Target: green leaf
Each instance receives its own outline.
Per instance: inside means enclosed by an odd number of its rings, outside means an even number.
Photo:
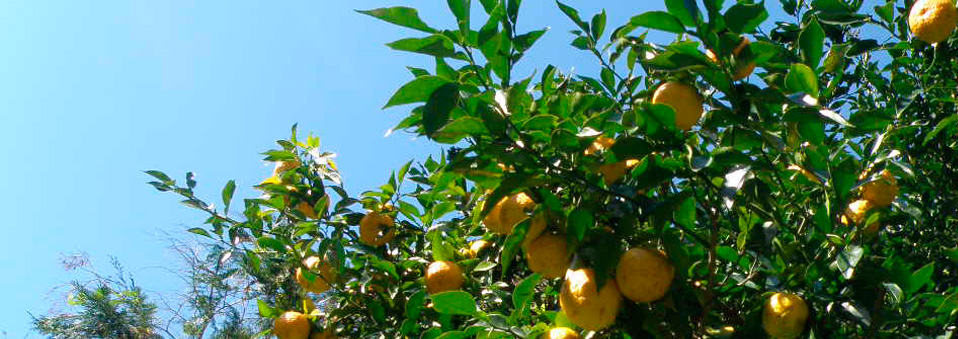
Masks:
[[[672,72],[684,71],[685,70],[707,68],[709,63],[698,57],[672,51],[667,51],[656,55],[651,59],[644,59],[640,62],[654,69]]]
[[[257,239],[257,243],[260,247],[274,250],[281,253],[285,253],[286,251],[285,247],[279,240],[272,238],[268,236],[264,236]]]
[[[921,268],[917,270],[909,277],[907,285],[907,292],[910,294],[914,293],[920,290],[923,286],[932,282],[931,278],[934,272],[935,263],[931,262]]]
[[[471,0],[447,0],[447,4],[457,19],[458,25],[462,32],[468,32],[470,19],[470,14]]]
[[[700,21],[700,13],[699,13],[696,1],[692,0],[665,0],[666,7],[669,13],[675,16],[684,26],[691,27],[696,27],[696,22]]]
[[[369,10],[357,10],[357,12],[371,16],[393,24],[429,33],[435,33],[437,31],[429,26],[421,20],[416,9],[407,7],[397,6],[398,7],[381,8]]]
[[[801,49],[801,53],[804,59],[806,64],[813,68],[817,68],[823,55],[823,52],[825,35],[824,31],[815,17],[811,17],[808,23],[799,36],[799,44]]]
[[[473,270],[473,272],[483,272],[488,271],[492,269],[497,266],[497,264],[493,262],[489,261],[483,261],[476,265],[476,266]]]
[[[681,21],[671,14],[661,11],[650,11],[639,15],[633,16],[626,25],[625,25],[616,32],[617,37],[624,37],[638,27],[642,27],[664,31],[674,33],[684,33],[685,29]]]
[[[743,2],[739,2],[731,7],[724,15],[726,25],[732,31],[739,34],[744,34],[751,33],[763,22],[768,18],[768,14],[764,6],[764,0],[756,4],[752,4]]]
[[[404,51],[434,56],[439,58],[456,57],[454,42],[444,35],[436,34],[431,36],[423,38],[408,38],[399,40],[386,44],[386,45],[395,50]]]
[[[862,257],[864,253],[864,249],[862,247],[855,245],[848,245],[845,249],[838,254],[835,263],[838,269],[842,274],[845,279],[851,279],[854,273],[855,268]]]
[[[431,136],[435,134],[440,128],[446,124],[452,111],[458,104],[460,100],[459,87],[456,83],[446,83],[435,90],[429,97],[423,110],[423,127],[425,134]]]
[[[191,228],[186,231],[211,238],[211,236],[205,229],[199,228]]]
[[[449,83],[447,80],[437,76],[425,76],[417,78],[402,86],[389,100],[383,109],[394,106],[427,101],[432,93],[440,87]]]
[[[794,93],[801,92],[809,95],[817,99],[819,94],[818,79],[816,73],[809,67],[803,64],[793,64],[790,68],[785,80],[786,86],[790,93]]]
[[[281,313],[281,311],[272,307],[264,301],[258,299],[257,304],[260,315],[263,318],[273,318],[278,317]]]
[[[514,40],[514,46],[518,52],[523,52],[531,48],[536,41],[550,29],[546,28],[544,29],[531,31],[527,33],[516,36]]]
[[[932,131],[927,134],[922,144],[925,145],[936,137],[940,133],[945,130],[958,123],[958,114],[953,114],[948,117],[941,120]]]
[[[605,28],[606,22],[606,18],[607,18],[605,10],[604,10],[599,14],[594,15],[591,21],[591,25],[592,29],[591,33],[594,40],[599,40],[603,33]]]
[[[433,301],[435,310],[440,314],[457,315],[473,315],[478,311],[475,299],[469,293],[461,291],[448,291],[432,295],[431,298]]]
[[[579,241],[582,241],[587,230],[591,229],[594,226],[595,222],[593,215],[589,210],[581,209],[575,209],[570,214],[568,218],[567,227],[569,234]]]
[[[227,212],[231,202],[231,200],[235,191],[236,185],[234,180],[230,180],[224,187],[221,194],[223,202],[225,206]]]
[[[163,182],[164,183],[168,184],[173,182],[173,180],[163,172],[156,170],[148,170],[144,172]]]
[[[435,338],[436,339],[463,339],[467,338],[467,333],[462,331],[450,331],[442,334]]]
[[[425,304],[425,299],[427,294],[425,290],[421,290],[410,296],[406,303],[405,312],[406,318],[411,319],[417,319],[420,317],[423,307]]]
[[[557,0],[557,4],[562,12],[574,22],[581,29],[586,32],[590,31],[588,24],[582,21],[579,15],[577,10],[558,1]]]
[[[692,197],[684,201],[674,213],[674,217],[676,222],[690,229],[695,229],[696,214],[695,201]]]
[[[488,134],[485,124],[481,119],[469,116],[462,116],[448,123],[435,133],[433,137],[439,142],[452,144],[457,142],[466,136]]]
[[[535,273],[525,278],[517,284],[513,292],[512,297],[513,305],[515,309],[521,309],[530,303],[535,296],[535,288],[541,280],[542,276],[537,273]]]

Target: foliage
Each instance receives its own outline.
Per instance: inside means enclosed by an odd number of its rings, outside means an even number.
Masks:
[[[125,273],[115,258],[113,264],[118,273],[115,277],[101,276],[89,270],[95,277],[91,282],[74,281],[70,285],[68,304],[73,308],[78,308],[78,312],[72,313],[64,312],[32,319],[34,327],[40,334],[59,339],[102,338],[133,339],[143,339],[162,338],[157,332],[156,305],[148,300],[140,287],[136,285],[131,276]]]
[[[789,292],[801,296],[811,311],[803,337],[874,337],[949,336],[958,311],[956,204],[958,153],[954,56],[958,50],[955,38],[931,46],[908,36],[907,15],[910,4],[892,1],[870,8],[855,0],[778,1],[788,16],[770,24],[765,2],[686,1],[666,0],[667,10],[637,14],[620,27],[607,31],[604,11],[586,20],[575,8],[556,3],[577,28],[571,46],[595,56],[601,70],[597,76],[564,74],[552,65],[522,79],[512,69],[545,31],[517,32],[520,0],[480,0],[485,18],[472,17],[470,0],[448,0],[458,26],[444,31],[427,25],[412,8],[394,7],[359,12],[426,34],[389,43],[390,48],[434,57],[435,69],[410,68],[414,78],[395,93],[385,107],[414,104],[408,116],[396,127],[451,146],[446,154],[400,168],[378,189],[353,198],[345,191],[330,153],[321,153],[317,137],[300,140],[296,133],[265,154],[267,161],[294,164],[257,187],[265,194],[244,201],[240,218],[229,215],[235,184],[224,187],[222,210],[194,196],[192,175],[183,187],[160,171],[149,171],[155,188],[184,196],[183,204],[208,212],[207,227],[190,230],[225,245],[261,285],[260,315],[270,319],[289,309],[310,313],[315,326],[351,338],[534,338],[554,326],[575,327],[558,307],[561,280],[543,279],[519,259],[533,218],[524,218],[508,236],[486,232],[483,220],[502,198],[522,191],[538,204],[524,216],[546,215],[549,232],[567,237],[574,267],[592,267],[601,286],[610,282],[622,252],[638,246],[663,249],[676,272],[665,298],[649,303],[624,302],[616,323],[593,336],[615,338],[763,337],[762,306],[773,292]],[[704,99],[707,112],[689,132],[676,129],[672,106],[651,103],[653,90],[666,80],[693,84]],[[303,301],[311,298],[288,276],[313,254],[331,262],[339,272],[334,289],[321,295],[321,309],[310,312]],[[840,222],[847,206],[859,197],[859,188],[881,178],[884,169],[896,177],[900,191],[892,207],[875,207],[857,222]],[[387,214],[396,220],[397,237],[381,248],[360,244],[357,228],[364,209]],[[468,277],[460,290],[428,295],[423,278],[427,264],[442,260],[456,261]],[[475,257],[458,252],[480,237],[495,245]],[[620,180],[603,180],[606,166],[625,162],[627,174]],[[643,28],[675,34],[673,42],[651,42]],[[616,140],[606,151],[585,152],[600,136]],[[758,73],[734,82],[741,64],[755,63]],[[862,231],[877,220],[882,226],[876,237]],[[753,42],[734,54],[744,36]]]

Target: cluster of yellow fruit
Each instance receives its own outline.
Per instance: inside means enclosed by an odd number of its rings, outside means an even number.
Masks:
[[[860,194],[860,199],[854,201],[849,204],[844,214],[840,220],[842,224],[849,226],[855,224],[859,224],[864,221],[866,214],[874,208],[884,208],[890,206],[898,194],[899,190],[897,183],[897,179],[887,170],[883,170],[878,179],[862,185],[859,190]],[[863,234],[867,237],[872,237],[878,234],[881,227],[880,223],[876,221],[866,226],[863,230]],[[860,179],[864,179],[865,174],[863,173]]]
[[[594,271],[590,268],[570,269],[570,253],[565,235],[553,233],[548,230],[549,219],[544,212],[533,215],[522,245],[526,255],[527,264],[530,269],[548,279],[565,278],[559,297],[560,307],[574,324],[586,330],[597,331],[612,325],[615,321],[623,296],[637,302],[648,303],[662,298],[668,290],[674,277],[674,268],[662,251],[642,247],[630,249],[621,256],[614,279],[610,279],[600,288]],[[526,193],[517,193],[498,202],[483,221],[490,232],[506,235],[511,233],[517,223],[528,217],[528,212],[535,209],[535,203]],[[562,338],[573,330],[557,328],[543,335],[543,338]],[[604,140],[597,142],[595,153],[602,147],[608,148],[612,143]]]

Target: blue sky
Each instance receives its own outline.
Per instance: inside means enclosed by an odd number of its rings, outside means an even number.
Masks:
[[[454,27],[444,1],[222,1],[83,1],[7,0],[0,3],[0,155],[6,164],[0,167],[0,205],[5,206],[0,249],[0,271],[7,277],[0,294],[0,338],[31,338],[28,312],[42,316],[59,296],[50,289],[80,276],[59,267],[59,256],[81,251],[88,252],[99,270],[109,274],[108,255],[117,256],[143,288],[169,297],[183,286],[166,268],[176,269],[176,256],[168,250],[162,232],[184,236],[186,228],[198,226],[204,216],[177,203],[174,196],[153,191],[143,170],[160,169],[180,179],[186,171],[196,172],[200,194],[214,202],[224,182],[234,178],[240,187],[236,196],[256,195],[250,188],[272,170],[258,154],[289,135],[290,125],[299,123],[301,134],[312,132],[321,138],[323,149],[335,152],[348,189],[353,195],[383,184],[391,171],[412,158],[421,159],[442,149],[437,145],[401,132],[385,138],[383,133],[403,118],[410,107],[380,110],[393,91],[411,78],[404,65],[432,68],[432,58],[389,50],[384,43],[421,33],[397,28],[352,11],[395,5],[418,7],[424,20],[434,27]],[[526,0],[520,14],[521,31],[552,27],[520,66],[522,76],[550,63],[567,72],[595,75],[596,63],[590,55],[570,47],[572,23],[564,17],[552,1]],[[604,8],[609,11],[608,32],[642,11],[664,8],[663,2],[567,0],[587,18]]]

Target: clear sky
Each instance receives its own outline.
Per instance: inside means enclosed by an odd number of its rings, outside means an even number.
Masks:
[[[422,35],[358,14],[352,10],[401,5],[419,8],[424,19],[434,27],[454,27],[444,1],[365,0],[361,1],[135,1],[5,0],[0,2],[0,155],[0,204],[6,211],[0,223],[0,271],[5,276],[0,295],[0,338],[31,338],[28,311],[41,316],[60,295],[51,294],[51,288],[79,277],[59,267],[59,256],[85,250],[101,272],[110,273],[107,256],[116,255],[146,290],[170,297],[183,286],[166,268],[176,269],[176,256],[166,249],[163,232],[185,237],[185,228],[199,226],[203,216],[145,184],[149,179],[141,170],[160,169],[180,179],[187,170],[197,173],[200,194],[216,202],[223,183],[234,178],[240,187],[236,197],[255,195],[250,188],[271,171],[258,153],[275,146],[274,141],[288,136],[291,124],[299,123],[301,135],[312,132],[321,138],[323,149],[335,151],[348,188],[353,195],[384,183],[390,172],[412,158],[421,159],[442,149],[435,144],[400,132],[386,138],[383,133],[403,118],[410,107],[380,110],[395,89],[412,78],[404,65],[432,68],[432,58],[389,50],[384,44],[405,37]],[[562,70],[594,75],[597,68],[593,57],[569,46],[573,26],[552,1],[525,0],[520,15],[521,31],[552,27],[521,65],[524,75],[551,62]],[[609,9],[608,32],[642,11],[665,8],[662,1],[614,1],[568,0],[586,19],[603,8]]]

